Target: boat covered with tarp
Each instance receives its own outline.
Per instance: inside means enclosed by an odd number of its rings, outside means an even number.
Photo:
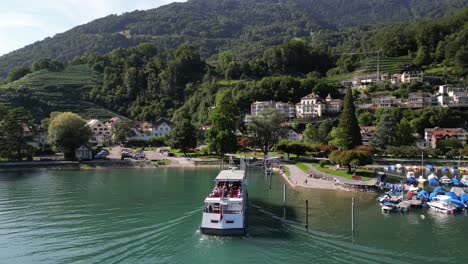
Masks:
[[[461,183],[459,179],[455,176],[451,179],[454,186],[461,186]]]
[[[434,167],[432,165],[428,164],[426,166],[426,170],[430,172],[433,172],[434,171]]]
[[[418,192],[417,197],[418,199],[423,200],[428,200],[429,198],[430,193],[424,190],[422,190]]]
[[[452,204],[453,205],[454,205],[460,209],[466,209],[467,207],[465,203],[464,203],[458,199],[451,199],[447,201]]]
[[[468,194],[463,194],[459,196],[460,201],[464,203],[467,203],[468,201]]]

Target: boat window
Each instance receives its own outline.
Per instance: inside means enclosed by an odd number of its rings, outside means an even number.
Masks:
[[[211,223],[219,223],[219,221],[217,220],[211,220]]]
[[[227,220],[226,223],[229,224],[233,224],[234,222],[234,220]]]

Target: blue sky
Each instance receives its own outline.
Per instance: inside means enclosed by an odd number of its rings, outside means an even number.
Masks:
[[[136,10],[143,10],[153,8],[173,2],[183,2],[183,0],[0,0],[0,55],[7,53],[48,37],[63,32],[76,26],[110,14],[119,14]]]

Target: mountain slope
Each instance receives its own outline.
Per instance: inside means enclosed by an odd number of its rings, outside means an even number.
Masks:
[[[45,57],[57,58],[65,61],[88,52],[105,53],[119,47],[130,47],[142,42],[151,42],[161,49],[173,48],[187,42],[197,47],[203,57],[208,58],[223,49],[233,49],[238,54],[245,57],[256,55],[266,47],[279,44],[293,37],[309,37],[311,33],[323,30],[339,30],[345,27],[409,20],[426,16],[437,17],[451,13],[461,7],[468,5],[468,0],[255,0],[191,0],[185,3],[175,3],[146,11],[136,11],[117,16],[113,15],[99,19],[50,38],[45,39],[0,57],[0,77],[5,76],[12,67],[22,65],[29,65],[35,60]]]
[[[47,70],[43,70],[31,73],[19,80],[2,86],[0,86],[0,91],[3,101],[14,106],[22,106],[28,109],[33,115],[38,120],[49,116],[50,112],[57,111],[69,111],[81,114],[83,116],[96,118],[107,118],[117,115],[89,101],[88,102],[86,97],[92,87],[98,84],[98,80],[102,78],[94,73],[88,65],[68,65],[63,71],[57,72],[52,72]]]

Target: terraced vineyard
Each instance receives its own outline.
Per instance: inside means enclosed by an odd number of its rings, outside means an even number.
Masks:
[[[52,72],[45,70],[34,72],[17,81],[4,85],[0,87],[0,94],[7,103],[16,106],[22,106],[31,111],[36,119],[40,119],[48,116],[51,111],[69,111],[77,113],[85,117],[94,117],[102,119],[114,116],[115,114],[97,105],[86,100],[86,96],[91,88],[95,85],[98,79],[87,65],[69,65],[63,72]]]
[[[395,74],[400,72],[406,64],[412,64],[412,59],[407,56],[398,57],[380,58],[380,72],[383,73]],[[358,67],[354,73],[356,74],[375,73],[377,70],[377,56],[374,56],[362,61],[360,67]]]
[[[326,78],[327,82],[333,83],[337,83],[345,80],[349,80],[356,76],[370,74],[375,74],[377,71],[377,56],[373,56],[366,59],[362,60],[360,64],[357,69],[353,72],[336,75],[329,76]],[[380,58],[380,72],[383,73],[395,74],[400,72],[406,65],[412,63],[412,59],[407,56],[403,56],[401,57],[386,57]]]

